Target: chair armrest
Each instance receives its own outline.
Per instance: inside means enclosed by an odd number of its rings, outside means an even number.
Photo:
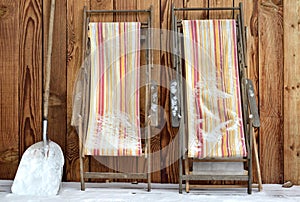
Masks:
[[[253,127],[257,127],[256,128],[260,127],[260,120],[258,112],[258,108],[256,103],[254,89],[252,80],[248,79],[246,79],[246,86],[248,101],[249,102],[250,112],[253,116]]]

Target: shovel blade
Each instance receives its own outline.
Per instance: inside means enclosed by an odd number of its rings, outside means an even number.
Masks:
[[[60,187],[62,178],[64,161],[64,157],[61,149],[59,145],[51,141],[50,140],[48,154],[49,155],[45,156],[44,151],[44,146],[43,142],[39,142],[29,147],[24,153],[20,163],[11,189],[13,193],[20,195],[28,195],[47,196],[54,195],[58,194]]]

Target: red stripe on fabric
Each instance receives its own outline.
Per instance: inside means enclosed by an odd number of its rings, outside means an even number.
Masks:
[[[98,104],[97,108],[98,108],[97,114],[101,116],[103,116],[102,107],[103,109],[103,91],[102,86],[103,88],[102,79],[102,73],[103,75],[102,67],[104,66],[103,61],[103,43],[102,28],[102,23],[98,23],[98,32],[96,36],[98,40],[98,43],[97,43],[99,47],[96,47],[97,50],[98,48],[99,55],[97,55],[98,59],[98,65],[99,69],[98,70],[98,74],[99,74],[97,78],[99,78],[97,86],[99,92],[97,93],[98,97]],[[100,134],[102,130],[102,124],[103,124],[100,119],[99,120],[97,116],[96,121],[98,121],[96,125],[97,125],[97,130],[96,128],[97,133],[95,134]],[[98,144],[101,145],[101,138],[99,138],[98,141],[99,141]],[[96,154],[97,154],[101,151],[97,150],[96,149]],[[97,89],[93,89],[91,90],[95,90]]]
[[[100,74],[98,78],[100,79],[100,88],[99,86],[100,91],[99,93],[101,97],[100,96],[99,103],[99,112],[99,116],[103,116],[104,114],[104,85],[105,83],[104,78],[105,72],[104,55],[104,46],[105,44],[103,34],[103,25],[104,24],[100,23],[100,27],[99,31],[100,31],[99,35],[100,43],[97,44],[100,45],[100,51],[99,49],[100,55],[100,61],[99,72]],[[99,133],[103,132],[102,131],[102,125],[103,123],[99,120],[100,127],[99,129]],[[101,138],[99,138],[99,145],[101,145]],[[100,155],[100,151],[99,148],[97,151],[98,151]]]
[[[101,23],[98,23],[97,26],[98,30],[97,28],[98,33],[97,33],[96,37],[99,47],[96,47],[96,49],[101,49],[101,32],[102,32],[101,27]],[[101,78],[101,72],[100,68],[102,64],[100,63],[102,62],[101,59],[101,50],[100,51],[96,51],[98,52],[97,57],[98,64],[97,67],[99,67],[99,71],[98,74],[99,72],[98,78]],[[98,113],[99,115],[100,111],[100,107],[99,107],[101,105],[101,90],[99,89],[100,93],[99,91],[98,96],[99,103],[96,103],[99,105],[98,108],[97,114]],[[97,83],[97,84],[100,88],[101,84],[101,80],[100,79]],[[93,90],[92,88],[91,90]]]
[[[120,60],[119,69],[120,67],[120,85],[119,83],[120,87],[119,86],[120,90],[120,99],[121,97],[119,105],[120,109],[122,109],[122,98],[123,94],[122,81],[122,72],[123,74],[122,65],[122,60]],[[120,46],[119,51],[119,55],[122,59],[122,46],[120,42],[122,41],[118,38]],[[121,29],[119,29],[119,36],[121,36]],[[121,25],[119,22],[119,27],[121,27]]]

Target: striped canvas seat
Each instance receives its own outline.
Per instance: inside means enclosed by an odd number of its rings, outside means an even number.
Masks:
[[[89,35],[91,47],[91,72],[89,113],[88,128],[84,152],[86,155],[117,156],[140,156],[142,152],[141,147],[140,123],[139,116],[140,116],[139,97],[140,38],[140,23],[136,22],[122,22],[118,23],[89,23]]]
[[[183,20],[184,51],[186,82],[187,115],[188,133],[188,156],[194,158],[242,157],[247,155],[246,151],[243,125],[238,67],[237,55],[236,24],[235,20]]]

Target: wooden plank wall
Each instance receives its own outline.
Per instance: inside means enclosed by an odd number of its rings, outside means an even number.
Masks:
[[[19,68],[15,67],[18,71],[18,79],[19,87],[18,91],[19,97],[19,105],[17,108],[19,112],[19,126],[18,130],[19,142],[19,153],[21,157],[26,148],[27,148],[34,143],[42,139],[40,126],[42,117],[41,111],[42,101],[42,68],[43,70],[42,62],[43,58],[42,41],[42,29],[43,25],[42,16],[42,1],[38,0],[31,1],[28,0],[20,2],[19,13],[20,17],[19,34],[20,35],[19,42]]]
[[[153,20],[154,27],[163,30],[156,32],[154,43],[161,49],[154,52],[154,67],[162,65],[163,68],[154,68],[152,72],[153,79],[160,83],[159,94],[159,105],[165,110],[159,115],[161,126],[152,129],[154,134],[151,141],[151,149],[155,154],[154,163],[156,170],[152,177],[153,182],[176,183],[178,179],[177,146],[176,134],[178,130],[170,126],[168,88],[169,82],[175,75],[170,68],[171,64],[170,48],[169,43],[170,37],[166,30],[170,30],[171,15],[170,10],[172,2],[177,7],[237,6],[239,2],[244,2],[245,22],[247,26],[248,74],[254,80],[260,111],[262,129],[256,132],[259,145],[259,152],[264,183],[281,183],[287,180],[300,184],[299,169],[300,164],[299,117],[299,64],[299,1],[267,0],[202,0],[88,0],[79,1],[73,0],[56,1],[54,40],[52,60],[49,124],[49,137],[60,145],[64,152],[66,162],[65,166],[64,181],[79,181],[78,137],[75,130],[71,125],[73,87],[77,72],[81,65],[82,43],[82,11],[84,5],[89,9],[147,9],[152,3],[155,16]],[[42,69],[46,56],[48,21],[50,1],[32,0],[16,1],[0,0],[0,133],[0,179],[13,179],[19,161],[24,151],[33,143],[41,140],[42,100]],[[138,15],[105,15],[96,19],[103,21],[120,21],[125,20],[144,21],[146,16]],[[86,167],[90,170],[109,170],[94,159],[90,158],[85,161]],[[190,19],[207,17],[209,12],[196,12],[192,13],[182,12],[177,16]],[[209,17],[220,18],[231,17],[231,12],[210,12]],[[104,159],[105,163],[110,163],[119,166],[119,162],[112,159]],[[143,162],[136,161],[139,167],[143,167]],[[141,108],[141,115],[145,114],[145,109]]]
[[[19,13],[19,8],[20,6],[18,1],[13,1],[7,0],[1,2],[0,7],[0,76],[0,116],[1,120],[0,125],[0,174],[3,179],[12,179],[17,168],[20,155],[19,138],[19,116],[18,107],[19,103],[18,96],[18,84],[19,80],[18,73],[24,69],[22,68],[19,69],[20,64],[19,57],[20,59],[19,46],[19,26],[20,22]]]
[[[78,136],[76,132],[75,128],[70,125],[72,114],[72,107],[73,91],[74,83],[76,79],[77,72],[81,65],[82,46],[82,42],[83,8],[85,6],[90,7],[88,1],[84,1],[68,0],[67,3],[67,53],[67,80],[68,78],[67,87],[67,124],[66,139],[65,166],[65,180],[78,180],[80,177],[78,170],[79,170],[78,141]],[[88,166],[88,161],[85,161],[85,166]]]
[[[283,130],[284,138],[284,169],[283,171],[285,180],[289,180],[297,184],[300,184],[300,136],[299,138],[300,130],[300,68],[300,1],[293,2],[291,1],[284,1],[283,10],[284,47],[284,75],[283,80],[284,90],[284,126]]]
[[[260,146],[261,168],[264,174],[262,177],[265,182],[267,178],[269,183],[274,183],[278,181],[283,182],[283,101],[283,32],[282,9],[282,1],[263,1],[259,1],[259,14],[258,18],[259,28],[259,70],[258,74],[259,78],[259,102],[261,121]]]

